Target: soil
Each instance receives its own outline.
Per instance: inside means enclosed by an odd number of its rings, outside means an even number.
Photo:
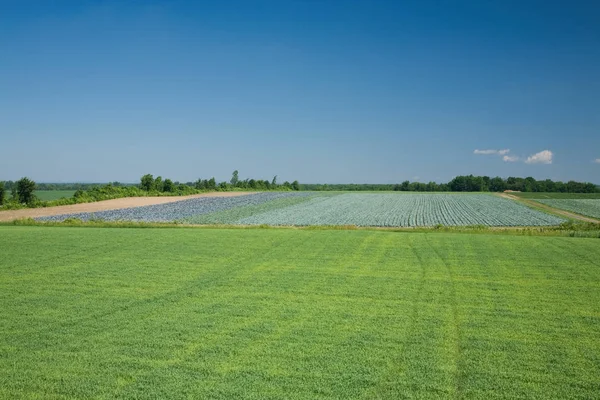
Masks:
[[[209,197],[231,197],[247,195],[254,192],[210,192],[206,193],[187,196],[136,197],[132,197],[107,200],[96,202],[53,207],[0,211],[0,221],[10,221],[23,218],[33,218],[45,216],[90,212],[94,212],[136,207],[175,202],[194,198]]]
[[[529,205],[549,211],[555,214],[559,214],[568,218],[574,219],[586,222],[600,223],[600,220],[589,217],[584,216],[567,211],[555,208],[542,203],[536,202],[535,200],[523,199],[516,196],[505,193],[498,193],[499,196],[509,199],[522,202]]]

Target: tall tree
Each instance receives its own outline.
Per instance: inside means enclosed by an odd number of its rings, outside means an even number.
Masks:
[[[4,203],[5,199],[5,183],[2,181],[0,181],[0,205],[1,207]]]
[[[140,187],[141,189],[146,191],[150,191],[153,189],[154,183],[154,178],[152,174],[147,174],[141,177]]]
[[[171,179],[168,179],[168,178],[164,180],[162,187],[162,191],[165,192],[173,192],[175,188],[175,186]]]
[[[35,199],[34,191],[36,186],[35,182],[26,177],[22,177],[19,181],[16,182],[18,199],[20,203],[28,204],[32,204]]]
[[[232,174],[232,176],[230,180],[230,184],[235,187],[238,185],[239,181],[239,175],[238,170],[234,170]]]
[[[163,187],[163,181],[161,176],[159,176],[155,178],[153,186],[153,189],[157,191],[161,192],[164,190]]]

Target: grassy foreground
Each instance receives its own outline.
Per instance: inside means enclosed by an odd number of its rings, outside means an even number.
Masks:
[[[600,252],[598,239],[361,231],[268,229],[262,230],[69,228],[0,226],[0,311],[0,398],[307,398],[597,398],[600,388]]]

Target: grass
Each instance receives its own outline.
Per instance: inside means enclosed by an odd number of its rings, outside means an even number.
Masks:
[[[508,194],[525,199],[600,199],[600,193],[558,193],[548,192],[550,193],[542,192],[512,192]]]
[[[35,196],[42,201],[50,201],[57,200],[63,198],[70,198],[74,196],[75,190],[39,190],[34,192]],[[10,191],[6,192],[8,198],[12,198]]]
[[[48,201],[57,200],[63,198],[72,198],[75,192],[74,190],[49,190],[47,191],[36,191],[35,194],[40,200],[44,201]]]
[[[600,389],[600,247],[597,239],[410,233],[358,230],[240,229],[139,229],[0,226],[3,256],[0,260],[0,398],[307,398],[595,398]]]

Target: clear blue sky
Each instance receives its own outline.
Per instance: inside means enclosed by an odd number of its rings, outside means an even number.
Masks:
[[[28,176],[39,182],[110,181],[134,182],[145,172],[182,181],[212,177],[225,181],[238,168],[241,179],[248,177],[326,183],[391,183],[405,180],[446,181],[459,174],[514,176],[600,182],[600,135],[600,2],[591,0],[553,1],[318,1],[54,1],[0,0],[0,181]]]

